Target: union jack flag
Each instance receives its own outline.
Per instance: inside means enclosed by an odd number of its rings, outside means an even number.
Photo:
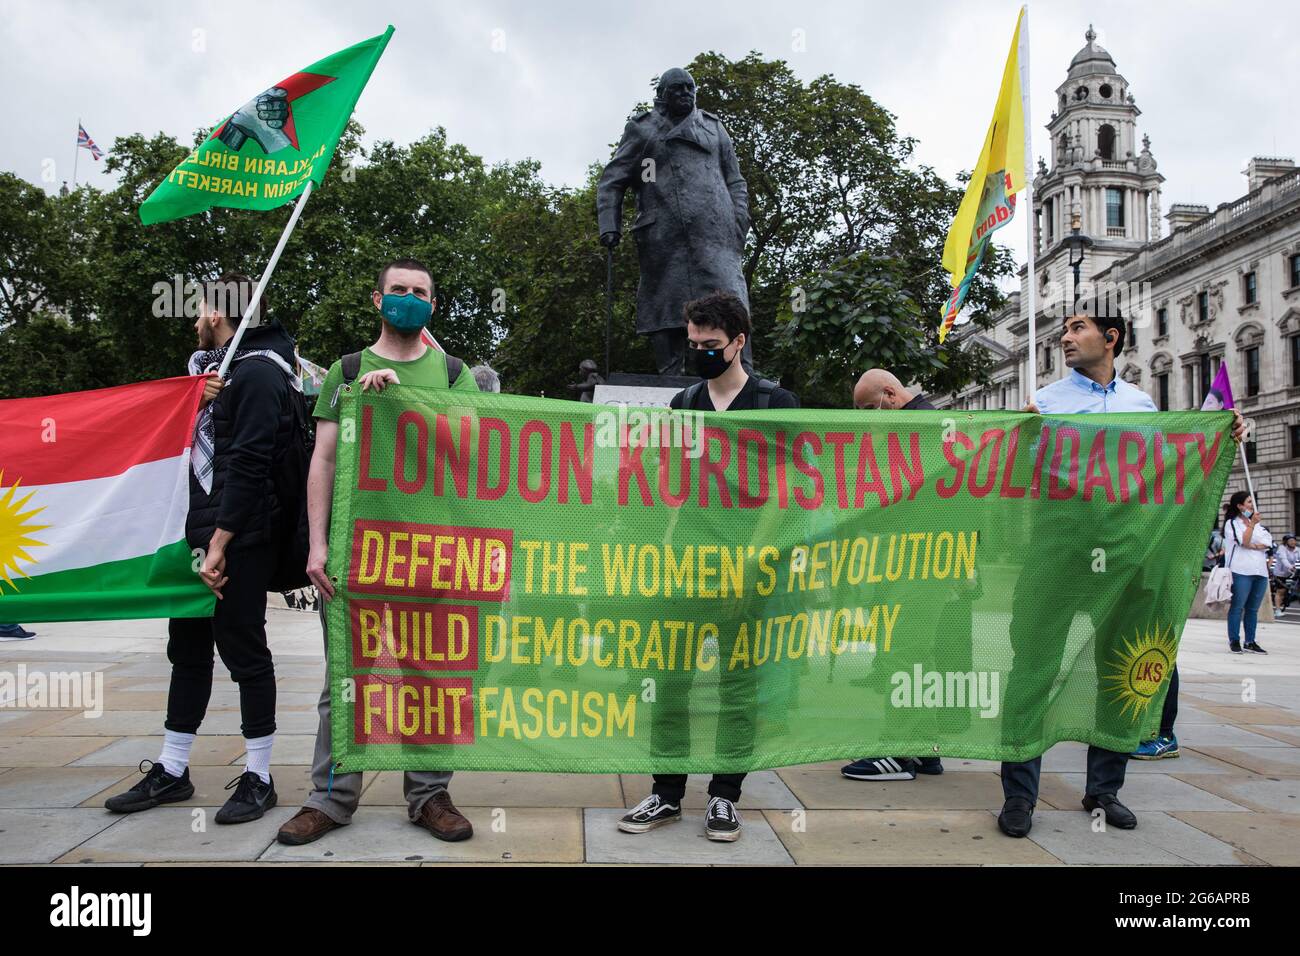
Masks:
[[[95,160],[100,160],[103,154],[79,122],[78,147],[85,148],[89,150]]]

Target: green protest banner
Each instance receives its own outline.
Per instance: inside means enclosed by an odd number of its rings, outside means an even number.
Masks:
[[[381,394],[343,394],[328,568],[340,591],[327,605],[335,757],[341,769],[474,769],[598,772],[733,772],[882,753],[1025,760],[1066,739],[1127,752],[1155,727],[1234,451],[1228,412],[1041,416],[1007,412],[780,410],[745,413],[686,413],[391,386]]]

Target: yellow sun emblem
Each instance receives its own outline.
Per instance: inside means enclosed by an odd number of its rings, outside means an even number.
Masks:
[[[43,542],[29,536],[50,526],[30,523],[30,519],[44,509],[39,507],[23,512],[23,508],[35,493],[30,491],[23,498],[16,498],[21,479],[6,488],[4,484],[4,471],[0,468],[0,595],[4,594],[4,584],[17,591],[11,573],[23,577],[29,577],[18,561],[37,562],[25,549],[32,546],[45,546]]]
[[[1173,637],[1172,627],[1167,627],[1162,631],[1158,622],[1155,627],[1134,635],[1134,642],[1124,638],[1124,647],[1116,652],[1117,658],[1111,665],[1111,672],[1104,677],[1103,683],[1113,702],[1122,704],[1121,715],[1131,714],[1131,721],[1136,722],[1141,718],[1159,691],[1167,682],[1176,660],[1177,644]]]

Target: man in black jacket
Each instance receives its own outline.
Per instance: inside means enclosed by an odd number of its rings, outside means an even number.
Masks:
[[[245,770],[232,784],[235,792],[216,815],[217,823],[238,823],[258,819],[278,802],[269,770],[275,727],[276,678],[265,631],[266,598],[286,520],[276,490],[275,474],[293,438],[293,402],[299,400],[293,341],[277,322],[264,322],[266,303],[264,298],[241,342],[224,384],[215,375],[255,286],[246,276],[228,275],[206,286],[196,330],[200,349],[190,359],[190,374],[211,374],[195,430],[186,536],[201,564],[199,574],[217,596],[213,617],[170,620],[168,651],[172,669],[162,754],[133,788],[106,801],[108,810],[131,812],[188,799],[195,792],[188,773],[189,753],[211,696],[214,644],[239,687],[242,727],[247,749]]]
[[[876,368],[863,372],[853,391],[854,408],[860,410],[934,410],[934,406],[922,394],[912,395],[895,375],[886,369]],[[938,775],[944,773],[940,757],[929,755],[920,757],[902,756],[884,756],[860,758],[841,768],[841,775],[849,779],[871,781],[915,780],[917,774]]]
[[[741,360],[752,333],[751,318],[743,301],[728,291],[718,291],[687,303],[683,309],[687,325],[687,349],[700,381],[677,393],[670,401],[670,408],[714,412],[789,409],[799,408],[799,397],[774,382],[749,375]],[[718,756],[742,761],[750,756],[756,731],[756,683],[753,669],[729,670],[719,671],[715,749]],[[665,677],[651,723],[651,746],[655,757],[690,757],[692,712],[687,703],[697,669]],[[627,812],[617,824],[622,832],[643,833],[680,819],[689,776],[681,773],[654,773],[652,793]],[[731,842],[741,837],[742,819],[735,804],[740,800],[745,773],[712,773],[705,816],[705,836],[712,841]],[[718,648],[724,660],[730,649]]]

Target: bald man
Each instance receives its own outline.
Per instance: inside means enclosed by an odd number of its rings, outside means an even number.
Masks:
[[[873,368],[863,373],[856,384],[853,393],[854,408],[862,410],[878,409],[899,410],[933,410],[934,406],[921,394],[913,396],[893,373],[884,368]],[[943,774],[941,759],[933,756],[919,757],[900,757],[871,757],[863,758],[841,768],[842,775],[848,779],[873,781],[914,780],[918,773],[930,775]]]
[[[893,373],[883,368],[873,368],[863,373],[855,386],[853,393],[854,408],[860,409],[917,410],[934,410],[934,406],[920,393],[913,397]]]

